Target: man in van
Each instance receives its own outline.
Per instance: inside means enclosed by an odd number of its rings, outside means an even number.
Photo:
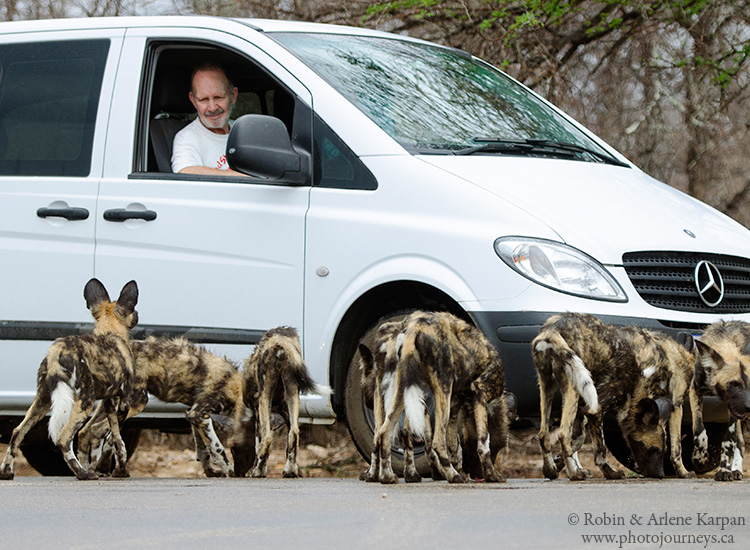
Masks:
[[[206,175],[243,175],[228,168],[226,156],[226,146],[230,129],[230,114],[238,96],[238,89],[233,86],[226,73],[219,65],[206,63],[196,67],[192,73],[189,99],[197,111],[198,117],[191,123],[176,134],[173,145],[173,152],[171,161],[173,172],[178,173]]]

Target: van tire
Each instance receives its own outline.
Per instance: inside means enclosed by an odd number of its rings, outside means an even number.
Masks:
[[[355,351],[346,376],[344,401],[346,418],[350,434],[357,449],[366,462],[370,463],[373,446],[374,430],[374,417],[372,409],[366,404],[361,385],[360,362],[360,352]],[[383,322],[401,320],[414,310],[403,310],[382,317],[365,332],[360,341],[370,347],[377,329]],[[423,447],[415,443],[414,450],[416,468],[422,477],[431,477],[431,468]],[[404,463],[403,456],[403,449],[400,445],[399,438],[395,438],[391,454],[393,470],[398,476],[403,476]]]
[[[20,449],[24,457],[31,467],[43,476],[70,476],[74,475],[59,449],[49,438],[39,435],[35,437],[27,437],[21,445]],[[126,447],[128,459],[131,457],[137,446],[140,436],[140,428],[123,428],[122,437]],[[46,429],[43,435],[46,436]]]

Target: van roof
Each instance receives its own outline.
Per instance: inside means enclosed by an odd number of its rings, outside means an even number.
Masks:
[[[362,28],[331,24],[278,20],[242,18],[227,18],[212,16],[137,16],[77,18],[0,22],[0,34],[10,34],[14,33],[115,28],[182,27],[196,27],[220,29],[236,33],[240,24],[260,32],[313,32],[333,34],[355,34],[361,36],[373,36],[395,38],[423,42],[401,35]]]

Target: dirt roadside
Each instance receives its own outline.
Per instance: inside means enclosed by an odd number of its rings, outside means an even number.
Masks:
[[[345,425],[336,424],[332,426],[302,425],[299,460],[300,467],[305,477],[357,478],[367,465],[354,446]],[[131,477],[154,477],[197,478],[204,477],[200,464],[196,461],[191,435],[166,434],[146,429],[142,434],[139,444],[128,464]],[[511,430],[508,453],[499,455],[497,467],[508,478],[543,478],[542,465],[536,429]],[[269,477],[281,477],[285,459],[285,434],[279,432],[275,437],[268,470]],[[583,465],[590,470],[595,478],[603,477],[594,463],[591,448],[588,442],[579,454]],[[15,469],[16,476],[39,476],[20,454],[16,462]],[[750,460],[744,460],[744,477],[750,479]],[[0,444],[0,456],[4,456],[7,445]],[[618,466],[616,459],[610,457],[613,466]],[[712,478],[711,474],[700,477]]]

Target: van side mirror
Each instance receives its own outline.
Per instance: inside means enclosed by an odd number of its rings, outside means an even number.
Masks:
[[[274,180],[279,183],[302,185],[307,183],[310,170],[310,161],[308,155],[297,152],[293,147],[286,128],[280,119],[266,115],[249,114],[242,116],[236,120],[230,132],[227,145],[227,159],[229,167],[244,174]]]

